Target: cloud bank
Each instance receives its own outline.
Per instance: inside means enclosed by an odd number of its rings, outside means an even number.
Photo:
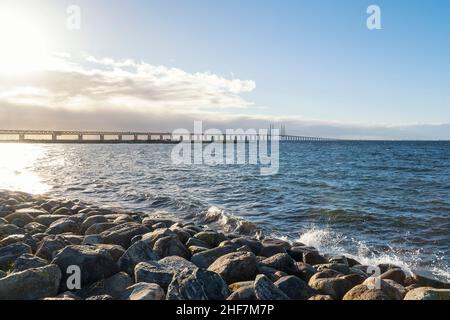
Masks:
[[[299,116],[285,117],[275,117],[248,111],[256,106],[242,96],[257,89],[253,80],[227,79],[209,72],[191,73],[179,69],[128,60],[117,61],[107,58],[86,57],[82,65],[71,61],[69,56],[60,57],[50,68],[29,74],[15,75],[0,75],[0,129],[108,130],[170,131],[176,128],[184,128],[191,129],[195,119],[204,121],[205,127],[226,128],[266,128],[269,122],[285,122],[291,134],[340,138],[379,139],[450,139],[450,125],[371,126],[307,120]]]

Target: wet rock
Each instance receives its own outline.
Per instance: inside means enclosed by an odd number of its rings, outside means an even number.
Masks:
[[[203,252],[209,249],[203,247],[197,246],[189,246],[188,249],[192,256],[193,255],[194,255],[198,253]]]
[[[295,262],[288,253],[279,253],[260,262],[261,265],[273,268],[284,272],[288,274],[294,274],[297,270]]]
[[[28,253],[26,253],[17,258],[14,263],[13,272],[19,272],[24,271],[28,269],[35,268],[39,268],[47,265],[48,261]]]
[[[252,285],[247,285],[249,286],[242,287],[233,292],[227,299],[228,300],[255,300],[257,299],[254,287],[252,282]]]
[[[325,264],[328,262],[326,258],[321,255],[317,252],[313,251],[303,252],[303,262],[312,265]]]
[[[78,234],[79,232],[79,227],[77,223],[76,223],[72,220],[68,218],[62,218],[50,224],[49,228],[46,231],[46,233],[51,234],[58,235],[56,234],[71,233]]]
[[[161,286],[165,290],[166,290],[176,274],[182,270],[186,269],[192,272],[198,268],[191,262],[181,257],[175,256],[171,256],[162,259],[158,261],[143,262],[136,265],[134,274],[135,276],[136,282],[140,282],[155,283]]]
[[[21,272],[13,273],[4,278],[0,279],[0,300],[35,300],[47,297],[51,297],[57,295],[61,277],[61,271],[57,265],[49,265],[44,267],[33,269],[29,269]]]
[[[159,256],[153,251],[150,245],[150,240],[140,240],[129,247],[118,261],[118,266],[119,264],[120,269],[130,274],[134,274],[134,268],[138,263],[147,261],[158,260]]]
[[[281,290],[277,286],[273,284],[271,280],[264,275],[258,275],[255,280],[254,287],[256,298],[259,300],[289,300],[289,297]]]
[[[40,257],[46,260],[51,261],[53,258],[53,254],[59,250],[62,249],[67,246],[71,243],[64,238],[58,235],[56,236],[51,235],[53,236],[46,236],[40,243],[36,252],[36,256]]]
[[[322,271],[328,269],[334,270],[342,274],[348,274],[350,271],[350,269],[347,264],[337,263],[330,263],[326,264],[319,264],[314,266],[317,270],[318,271]]]
[[[96,216],[91,216],[86,219],[81,225],[80,227],[80,231],[83,233],[85,233],[88,228],[95,224],[102,223],[107,223],[110,221],[102,215],[94,215]]]
[[[219,243],[225,240],[226,240],[226,238],[223,234],[213,231],[207,230],[209,231],[203,231],[198,233],[194,235],[194,238],[202,241],[206,243],[211,247],[215,247],[219,245]]]
[[[391,269],[387,271],[380,276],[381,279],[389,279],[394,281],[401,285],[403,285],[405,281],[406,277],[406,276],[403,270],[401,269]]]
[[[450,290],[448,289],[437,289],[430,287],[420,287],[414,289],[410,291],[405,295],[404,300],[450,300]]]
[[[243,237],[237,237],[239,238],[232,239],[231,242],[234,243],[240,247],[243,246],[248,246],[252,251],[255,255],[259,255],[261,251],[263,246],[262,246],[261,242],[255,239]]]
[[[136,283],[128,288],[122,295],[119,300],[165,300],[165,294],[162,288],[156,284],[152,283]]]
[[[307,300],[312,296],[317,294],[317,291],[309,287],[307,283],[299,278],[295,276],[286,276],[281,278],[277,281],[274,284],[282,291],[292,300]]]
[[[83,298],[86,298],[92,296],[96,296],[107,295],[117,299],[133,284],[133,280],[126,272],[120,272],[112,276],[94,283],[87,287],[80,290],[76,291],[76,294]]]
[[[31,222],[33,222],[34,218],[32,216],[25,212],[15,212],[6,216],[5,219],[6,220],[11,224],[15,225],[22,228],[27,224]]]
[[[81,270],[81,284],[83,285],[90,284],[113,275],[119,272],[119,268],[109,253],[109,252],[103,249],[89,246],[68,246],[56,253],[52,263],[58,265],[63,272],[63,280],[61,284],[63,290],[66,290],[66,281],[68,277],[66,271],[68,267],[73,265],[78,266]]]
[[[177,256],[184,257],[182,258],[189,259],[190,257],[190,253],[180,240],[179,240],[177,236],[169,236],[167,237],[163,237],[156,241],[153,248],[155,253],[160,257]]]
[[[115,227],[119,226],[115,223],[111,222],[106,222],[108,223],[97,223],[90,226],[84,233],[86,235],[100,235],[101,233],[106,231],[114,227]]]
[[[212,248],[211,247],[211,246],[204,242],[198,239],[190,237],[186,242],[185,245],[188,247],[193,246],[202,247],[208,249]]]
[[[4,247],[0,248],[0,270],[7,271],[13,268],[13,265],[17,258],[18,258],[23,254],[31,254],[32,252],[31,247],[23,243],[15,243]]]
[[[225,255],[219,258],[208,267],[209,271],[215,272],[222,276],[225,281],[230,284],[236,282],[250,280],[254,279],[257,270],[256,259],[254,253],[242,252],[234,252]]]
[[[446,289],[450,289],[450,284],[449,282],[445,283],[434,278],[432,277],[434,276],[424,271],[421,271],[415,270],[412,275],[405,284],[408,285],[414,284],[421,287],[429,287]]]
[[[216,273],[198,269],[193,270],[185,269],[175,275],[167,290],[167,300],[225,300],[231,293],[224,280],[221,276]]]
[[[301,262],[296,262],[296,270],[295,275],[297,276],[306,282],[308,282],[310,279],[317,271],[314,267],[308,264]]]
[[[137,223],[126,223],[121,225],[120,225],[107,230],[101,233],[101,235],[104,239],[104,243],[121,245],[124,248],[129,248],[131,240],[136,235],[148,233],[151,230]]]

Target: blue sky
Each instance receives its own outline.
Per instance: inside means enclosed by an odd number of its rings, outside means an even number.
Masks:
[[[154,65],[180,69],[190,74],[207,72],[229,80],[240,79],[254,82],[255,89],[240,91],[237,96],[250,103],[242,110],[225,105],[219,107],[221,114],[243,114],[246,118],[261,117],[296,121],[289,125],[294,130],[302,125],[302,120],[320,125],[369,127],[378,130],[386,128],[386,134],[373,134],[380,137],[389,137],[392,125],[400,127],[413,125],[420,130],[420,125],[427,125],[427,138],[450,138],[450,131],[447,126],[438,126],[430,131],[429,125],[450,124],[450,2],[445,0],[423,1],[384,1],[346,0],[292,1],[244,0],[210,1],[203,0],[137,1],[100,0],[72,1],[47,0],[35,11],[49,32],[55,34],[51,49],[60,52],[70,52],[73,58],[86,54],[100,59],[106,57],[116,60],[132,59]],[[82,11],[82,29],[78,31],[59,30],[66,17],[65,8],[70,4],[78,4]],[[367,6],[375,4],[381,8],[382,30],[368,30],[366,26]],[[29,2],[24,9],[36,8],[36,4]],[[410,137],[421,137],[418,131]],[[88,64],[79,62],[87,68]],[[336,135],[345,134],[337,131]]]

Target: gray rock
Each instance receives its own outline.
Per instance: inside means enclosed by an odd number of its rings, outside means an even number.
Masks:
[[[325,264],[328,262],[326,258],[321,255],[317,252],[313,251],[303,252],[303,262],[311,265],[324,264]]]
[[[30,235],[26,234],[20,234],[16,235],[11,235],[6,237],[2,240],[0,242],[0,247],[4,247],[15,243],[24,243],[30,246],[33,252],[35,252],[37,248],[37,245],[36,240],[33,239]]]
[[[191,270],[187,268],[175,275],[169,286],[167,292],[167,300],[225,300],[231,293],[222,277],[216,273],[199,269]]]
[[[404,299],[405,300],[444,300],[449,301],[450,299],[450,290],[448,289],[437,289],[429,287],[421,287],[413,289],[407,293]]]
[[[79,228],[78,224],[71,219],[69,218],[63,218],[53,222],[46,231],[46,233],[51,234],[58,235],[56,234],[71,233],[78,234],[79,232]]]
[[[194,235],[194,238],[202,241],[206,243],[211,247],[215,247],[219,245],[219,243],[227,239],[224,235],[214,231],[209,230],[207,231],[203,231],[198,233]]]
[[[282,253],[287,253],[287,251],[284,245],[279,245],[263,245],[259,254],[261,256],[266,257],[270,257],[277,254]]]
[[[11,224],[15,225],[22,228],[23,227],[27,224],[31,222],[33,222],[34,218],[32,216],[25,212],[15,212],[6,216],[5,219],[6,220]]]
[[[156,284],[151,283],[136,283],[128,288],[123,294],[119,300],[165,300],[165,294],[162,288]]]
[[[314,266],[317,270],[318,271],[322,271],[328,269],[334,270],[337,271],[342,274],[348,274],[350,271],[350,269],[347,264],[335,263],[330,263],[326,264],[322,264],[314,265]]]
[[[83,240],[82,243],[82,245],[95,245],[102,244],[103,240],[103,238],[98,234],[94,234],[90,235],[86,235]]]
[[[57,215],[50,214],[46,215],[41,215],[35,218],[34,221],[40,224],[44,225],[48,227],[54,222],[60,219],[67,218],[69,218],[69,216],[65,215]]]
[[[248,246],[252,251],[255,255],[259,255],[262,249],[262,244],[258,240],[250,238],[242,237],[237,237],[239,238],[232,239],[231,242],[239,246],[239,247],[244,246]]]
[[[172,230],[183,244],[187,242],[190,237],[190,234],[186,231],[183,229],[179,227],[171,227],[170,230]]]
[[[401,285],[403,285],[405,282],[406,276],[403,270],[401,269],[391,269],[387,271],[380,276],[381,279],[389,279],[394,281]]]
[[[100,235],[101,233],[106,231],[114,227],[115,227],[119,226],[115,223],[111,222],[106,222],[108,223],[97,223],[90,226],[84,233],[86,236],[89,235]]]
[[[15,243],[4,247],[0,248],[0,270],[7,271],[14,268],[13,267],[14,263],[22,254],[27,254],[25,253],[31,254],[32,252],[31,247],[23,243]]]
[[[295,276],[287,276],[281,278],[277,281],[274,284],[282,291],[292,300],[306,300],[313,296],[317,294],[317,291],[309,287],[307,283],[301,279]]]
[[[200,268],[204,268],[205,269],[209,267],[212,263],[220,257],[233,252],[235,251],[235,247],[233,246],[225,246],[223,247],[219,247],[211,249],[198,253],[194,254],[191,258],[191,261]]]
[[[45,232],[47,228],[46,226],[36,222],[31,222],[24,226],[25,232],[26,230],[27,234],[33,235],[39,233],[43,233]]]
[[[84,298],[95,296],[107,295],[117,299],[133,284],[133,280],[126,272],[120,272],[112,276],[92,284],[87,287],[80,290],[76,291],[76,294],[81,297]]]
[[[260,262],[261,265],[273,268],[284,272],[288,274],[292,274],[296,273],[297,269],[295,262],[288,253],[280,253],[268,258],[267,258]]]
[[[182,258],[189,259],[190,257],[190,253],[180,240],[179,240],[177,236],[169,236],[167,237],[163,237],[156,241],[153,248],[155,253],[160,257],[177,256],[184,257]]]
[[[429,273],[424,271],[414,270],[412,275],[413,276],[406,280],[411,283],[405,283],[405,285],[409,285],[414,284],[420,287],[430,287],[442,289],[450,289],[450,283],[448,282],[443,282],[437,279],[435,279],[433,275]]]
[[[1,279],[0,280],[0,300],[35,300],[54,296],[57,294],[61,278],[61,271],[57,265],[49,265],[47,266],[35,269],[30,269],[20,272],[11,274]]]
[[[128,273],[129,274],[133,274],[135,266],[139,263],[147,261],[158,260],[159,256],[153,251],[150,245],[150,240],[140,240],[129,247],[118,261],[120,269]]]
[[[66,271],[68,267],[73,265],[78,266],[81,270],[81,284],[84,285],[90,284],[113,275],[119,272],[119,268],[109,253],[109,252],[104,249],[87,246],[68,246],[56,253],[52,263],[58,265],[63,272],[63,280],[61,283],[62,290],[66,290],[66,281],[68,277]]]
[[[24,271],[28,269],[35,268],[39,268],[47,265],[48,261],[45,260],[36,256],[27,253],[22,255],[16,259],[14,263],[14,267],[13,272],[19,272]]]
[[[104,240],[104,243],[109,244],[116,244],[121,246],[126,249],[130,246],[132,238],[137,235],[147,233],[151,230],[137,223],[129,222],[112,228],[100,233]]]
[[[0,239],[2,239],[8,236],[18,234],[23,234],[26,232],[21,228],[17,227],[16,225],[10,224],[2,224],[4,225],[0,225]]]
[[[140,282],[155,283],[161,286],[166,291],[168,287],[172,281],[174,276],[181,270],[187,269],[193,271],[198,268],[194,264],[187,260],[183,258],[176,256],[170,256],[157,261],[142,262],[137,265],[136,264],[134,276],[135,275],[136,282]]]
[[[255,255],[253,253],[245,252],[234,252],[225,255],[219,258],[212,264],[208,268],[209,271],[215,272],[222,276],[226,282],[230,284],[236,282],[249,280],[253,280],[256,274],[257,267]]]
[[[249,286],[242,287],[233,292],[227,299],[228,300],[257,300],[256,294],[255,291],[253,284]]]
[[[295,274],[297,276],[306,282],[308,282],[310,279],[317,271],[314,267],[308,264],[301,262],[296,262],[296,268],[297,270]]]
[[[254,287],[256,298],[259,300],[289,300],[289,297],[285,293],[272,283],[272,281],[264,275],[258,275],[255,280]]]
[[[46,260],[51,261],[55,252],[71,244],[70,242],[63,237],[58,235],[57,236],[51,235],[53,236],[46,236],[40,243],[36,252],[36,256],[40,257]]]
[[[108,223],[109,221],[107,218],[102,215],[94,215],[96,216],[91,216],[86,219],[81,225],[80,228],[80,230],[83,234],[90,227],[95,224],[102,223]]]
[[[164,238],[170,236],[176,236],[176,234],[171,230],[167,228],[159,228],[147,234],[144,234],[142,239],[145,240],[149,240],[152,247],[154,246],[154,245],[159,239]]]

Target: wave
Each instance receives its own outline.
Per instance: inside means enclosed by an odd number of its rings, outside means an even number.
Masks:
[[[223,209],[213,206],[207,209],[201,213],[202,218],[204,222],[210,224],[214,223],[218,225],[227,232],[234,232],[245,235],[254,235],[260,233],[261,231],[255,223],[246,220],[240,217],[226,213]]]

